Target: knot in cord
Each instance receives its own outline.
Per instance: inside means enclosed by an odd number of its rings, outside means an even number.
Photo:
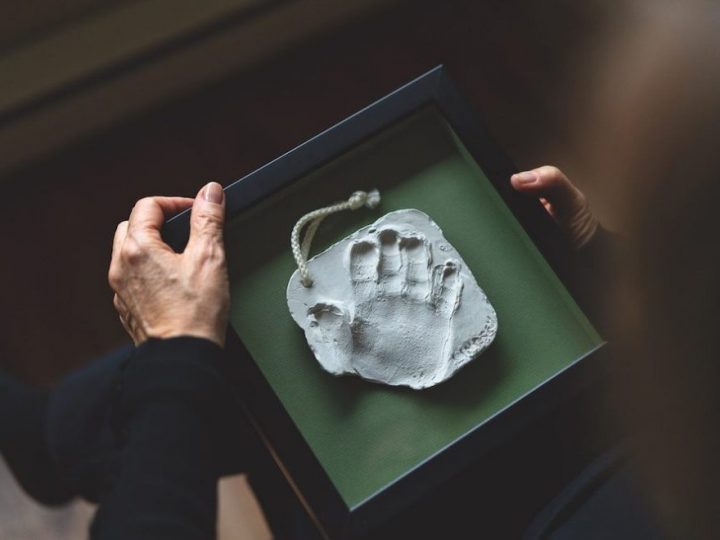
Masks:
[[[369,192],[357,191],[352,194],[347,201],[343,201],[308,213],[301,217],[292,229],[291,238],[291,249],[300,273],[300,280],[303,286],[308,287],[312,286],[313,281],[309,274],[307,262],[313,238],[320,224],[325,217],[344,210],[356,210],[364,206],[370,209],[377,207],[380,202],[380,194],[376,189]],[[307,230],[301,244],[299,235],[307,224]]]
[[[352,211],[361,208],[362,206],[366,206],[370,209],[374,209],[380,203],[380,194],[376,189],[369,192],[357,191],[352,194],[348,200],[349,207]]]

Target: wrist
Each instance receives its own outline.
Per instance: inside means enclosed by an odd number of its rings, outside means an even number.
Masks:
[[[225,325],[211,326],[192,324],[177,324],[159,325],[148,330],[147,334],[147,338],[164,339],[162,340],[184,337],[189,337],[205,339],[210,341],[224,349],[226,329]]]
[[[574,216],[566,224],[567,233],[569,236],[574,249],[577,251],[581,250],[592,241],[598,230],[599,226],[599,222],[592,212],[586,201],[583,206],[577,210]]]
[[[159,402],[172,401],[183,402],[192,406],[204,414],[214,415],[218,404],[227,401],[226,395],[229,390],[227,379],[228,364],[224,352],[214,342],[189,336],[182,336],[173,338],[161,339],[152,338],[136,348],[122,367],[117,386],[118,412],[127,419],[147,409],[148,405]]]

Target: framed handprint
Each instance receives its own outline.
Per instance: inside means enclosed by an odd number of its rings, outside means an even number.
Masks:
[[[539,203],[513,194],[508,178],[516,171],[439,66],[226,188],[228,215],[226,234],[232,297],[228,349],[241,367],[240,384],[244,408],[324,538],[360,537],[465,467],[573,389],[605,344],[572,288],[566,263],[569,250]],[[361,211],[337,213],[315,231],[313,251],[329,259],[324,271],[338,278],[337,292],[299,300],[293,313],[287,284],[299,266],[290,249],[290,233],[300,216],[341,200],[358,190],[380,192],[379,204]],[[342,301],[375,322],[403,317],[417,337],[412,354],[396,354],[401,343],[376,348],[376,337],[359,336],[363,344],[352,341],[361,331],[343,325]],[[420,375],[413,365],[395,369],[396,358],[416,358],[431,349],[465,360],[451,370],[434,368]],[[443,345],[461,332],[449,323],[461,299],[484,318],[476,331],[471,315],[466,317],[470,333],[448,349]],[[177,249],[182,249],[189,233],[187,212],[167,222],[164,237]],[[361,345],[370,351],[362,367],[370,377],[348,376],[353,371],[361,375],[357,362]],[[383,250],[386,243],[398,252],[398,272],[386,270],[393,260]],[[378,384],[381,371],[399,384]],[[319,316],[326,317],[324,333],[317,334]],[[335,360],[350,368],[332,372]],[[345,354],[339,358],[337,343],[345,341]],[[409,308],[402,291],[420,307]],[[384,305],[369,301],[384,294]],[[464,357],[456,353],[469,344]]]

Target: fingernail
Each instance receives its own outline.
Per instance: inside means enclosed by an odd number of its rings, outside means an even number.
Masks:
[[[221,204],[223,201],[224,193],[221,185],[215,182],[211,182],[205,186],[204,191],[204,199],[209,202],[217,204]]]
[[[529,171],[518,173],[513,175],[512,178],[517,181],[524,184],[528,184],[534,182],[538,180],[538,176],[535,172]]]

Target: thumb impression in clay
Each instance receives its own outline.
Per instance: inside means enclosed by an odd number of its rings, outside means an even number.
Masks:
[[[307,262],[315,284],[304,288],[296,271],[290,279],[287,294],[290,311],[295,321],[304,331],[309,345],[322,367],[332,374],[355,374],[374,382],[423,389],[445,380],[491,345],[497,330],[497,320],[495,312],[457,251],[445,240],[439,227],[425,214],[417,210],[402,210],[390,213],[332,246]]]

